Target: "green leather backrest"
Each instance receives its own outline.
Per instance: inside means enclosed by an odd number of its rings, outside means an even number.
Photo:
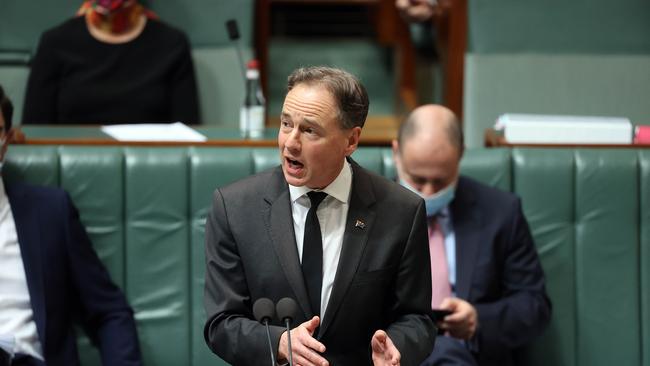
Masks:
[[[640,218],[641,230],[640,243],[641,289],[650,289],[650,150],[644,150],[639,152],[640,183],[639,185],[640,195],[639,204],[641,212],[639,216]],[[642,354],[643,366],[650,366],[650,291],[641,291],[641,310]]]
[[[139,322],[139,334],[143,352],[149,356],[148,364],[185,364],[190,358],[188,335],[190,320],[189,251],[190,226],[188,198],[189,192],[189,163],[186,149],[165,149],[125,148],[125,234],[127,278],[126,292],[136,313],[136,318]],[[160,342],[163,335],[169,341],[173,341],[174,347],[162,347]]]
[[[574,328],[576,322],[576,310],[575,255],[574,218],[575,186],[573,150],[530,150],[514,150],[513,157],[515,191],[522,197],[524,212],[530,224],[547,279],[547,290],[552,301],[553,311],[551,325],[534,347],[531,357],[527,357],[524,364],[539,365],[575,365],[576,339]]]
[[[649,351],[641,343],[649,330],[640,327],[642,318],[647,316],[647,287],[641,286],[643,265],[639,260],[641,255],[640,236],[643,226],[639,189],[641,184],[639,164],[647,164],[635,150],[579,150],[515,149],[513,153],[514,169],[514,191],[522,197],[525,213],[530,223],[547,278],[547,287],[553,302],[553,319],[550,327],[539,341],[535,343],[527,355],[526,365],[586,365],[641,364],[642,350]],[[615,337],[602,337],[612,333]]]
[[[650,183],[650,150],[528,149],[471,149],[466,152],[461,166],[462,172],[491,185],[515,192],[522,197],[524,212],[529,221],[546,275],[548,291],[553,303],[553,316],[550,327],[536,342],[522,352],[522,363],[529,365],[606,365],[617,364],[650,366]],[[277,165],[280,159],[276,148],[180,147],[176,148],[11,146],[3,173],[8,180],[63,187],[71,194],[96,249],[115,281],[125,292],[134,309],[145,363],[149,365],[224,365],[206,347],[203,339],[204,227],[214,189]],[[360,164],[389,178],[396,177],[390,149],[362,147],[353,156]],[[79,343],[84,365],[100,365],[97,353],[82,336]]]

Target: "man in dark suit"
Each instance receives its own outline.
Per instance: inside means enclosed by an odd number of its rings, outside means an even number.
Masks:
[[[451,311],[436,324],[447,336],[437,338],[433,352],[423,365],[513,365],[514,351],[539,335],[549,322],[551,311],[550,302],[545,291],[544,276],[519,198],[512,194],[492,188],[459,174],[459,165],[463,152],[463,140],[459,122],[450,109],[435,105],[426,105],[414,110],[400,129],[398,139],[393,142],[393,152],[400,183],[423,197],[425,201],[429,225],[432,278],[432,308]]]
[[[368,98],[365,89],[355,77],[341,70],[322,67],[311,67],[295,70],[289,78],[288,93],[284,101],[278,138],[281,166],[215,191],[212,210],[206,222],[206,270],[205,305],[208,319],[205,328],[205,339],[210,348],[226,361],[235,365],[258,365],[268,362],[270,354],[264,327],[253,319],[252,307],[257,299],[268,298],[275,302],[284,297],[294,298],[299,306],[290,335],[293,348],[293,362],[302,365],[417,365],[429,354],[434,338],[434,327],[429,317],[430,292],[421,290],[430,287],[424,201],[403,188],[363,169],[348,157],[356,150],[368,108]],[[271,343],[280,361],[288,359],[287,333],[277,320],[271,327]]]
[[[0,351],[12,366],[79,366],[74,328],[75,323],[80,323],[100,350],[103,364],[107,366],[141,366],[140,351],[132,311],[121,292],[110,279],[108,273],[98,258],[80,221],[76,209],[65,192],[59,189],[12,184],[5,185],[0,179],[0,343],[5,346]],[[0,132],[2,144],[0,156],[2,162],[12,136],[11,123],[13,109],[0,86]]]

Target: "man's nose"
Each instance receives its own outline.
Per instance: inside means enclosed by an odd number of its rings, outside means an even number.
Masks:
[[[292,151],[299,150],[301,145],[300,140],[300,132],[298,129],[294,129],[288,134],[287,139],[285,142],[285,147]]]

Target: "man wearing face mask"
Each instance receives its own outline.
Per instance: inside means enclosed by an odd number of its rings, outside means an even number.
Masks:
[[[393,141],[393,155],[400,183],[425,199],[428,221],[432,276],[432,309],[450,311],[449,315],[441,316],[437,323],[444,337],[437,337],[433,352],[422,365],[512,365],[516,363],[516,350],[528,343],[545,329],[550,320],[551,306],[545,290],[544,276],[528,225],[522,211],[520,199],[513,194],[492,188],[459,174],[459,166],[464,150],[462,132],[456,116],[447,108],[436,105],[425,105],[414,110],[400,128],[397,140]]]
[[[133,313],[120,289],[112,282],[107,271],[97,256],[79,219],[78,213],[66,192],[57,188],[29,186],[17,183],[6,183],[0,178],[0,366],[68,366],[79,365],[74,324],[81,325],[100,352],[103,366],[142,366],[141,356]],[[12,122],[13,107],[0,86],[0,164],[4,159],[7,146],[13,135]]]

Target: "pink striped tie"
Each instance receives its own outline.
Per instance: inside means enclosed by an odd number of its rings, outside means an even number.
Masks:
[[[441,228],[435,217],[432,220],[432,225],[429,226],[429,245],[431,261],[432,289],[432,301],[431,303],[432,309],[438,309],[444,298],[451,296],[451,290],[449,282],[448,267],[445,250],[443,233]]]

